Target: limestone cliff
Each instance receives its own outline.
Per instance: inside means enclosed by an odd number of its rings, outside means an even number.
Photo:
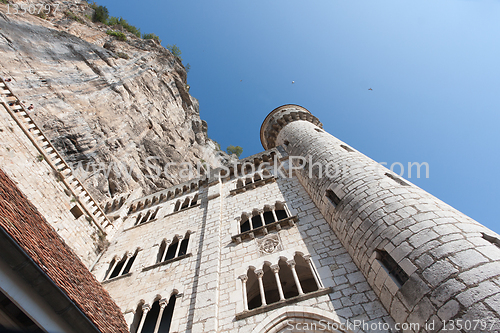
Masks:
[[[75,1],[62,3],[53,1],[59,4],[59,9],[43,18],[28,14],[7,14],[7,5],[0,4],[0,74],[5,78],[11,78],[10,86],[26,105],[34,104],[32,115],[67,161],[78,167],[77,173],[96,199],[102,202],[118,194],[140,189],[143,195],[179,183],[179,179],[168,177],[184,166],[169,166],[168,173],[160,172],[168,162],[185,162],[190,165],[205,161],[213,166],[219,166],[218,157],[227,158],[207,136],[207,123],[200,119],[198,101],[190,95],[186,79],[186,71],[179,59],[154,40],[144,40],[126,32],[127,41],[119,41],[105,32],[110,28],[103,24],[91,22],[88,17],[93,11],[86,2]],[[120,167],[133,168],[132,177],[123,176]]]

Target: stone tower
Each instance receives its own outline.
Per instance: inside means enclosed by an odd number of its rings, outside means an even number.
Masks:
[[[435,332],[462,323],[464,332],[489,332],[498,330],[500,285],[500,251],[496,234],[415,186],[400,178],[324,131],[319,120],[303,107],[285,104],[271,112],[262,125],[261,138],[265,151],[241,160],[232,166],[209,171],[204,175],[148,196],[118,205],[116,211],[107,211],[110,220],[125,219],[93,271],[121,308],[132,333],[183,332],[287,332],[319,331],[336,332]]]
[[[297,172],[297,177],[378,297],[393,319],[400,323],[419,323],[421,327],[430,322],[435,321],[435,330],[440,329],[444,321],[462,319],[466,331],[491,331],[499,329],[500,295],[500,243],[495,233],[426,192],[393,174],[370,159],[321,129],[321,123],[304,108],[294,105],[284,105],[271,112],[262,125],[261,138],[264,148],[269,149],[281,145],[289,155],[307,157],[306,167]],[[322,177],[318,177],[318,172],[327,165],[334,166],[335,172],[328,173],[323,169]],[[487,328],[478,326],[477,322],[490,323]],[[444,328],[453,329],[450,323]]]

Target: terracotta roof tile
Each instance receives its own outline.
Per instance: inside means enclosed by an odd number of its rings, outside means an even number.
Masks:
[[[103,333],[129,332],[123,316],[119,308],[108,293],[94,277],[71,249],[60,237],[33,205],[0,168],[0,224],[41,269],[50,277],[59,288],[65,292],[68,296],[95,325]]]

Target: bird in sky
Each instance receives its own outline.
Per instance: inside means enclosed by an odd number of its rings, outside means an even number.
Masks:
[[[368,90],[372,91],[374,89],[370,88]]]
[[[294,84],[294,81],[292,81],[292,84]]]

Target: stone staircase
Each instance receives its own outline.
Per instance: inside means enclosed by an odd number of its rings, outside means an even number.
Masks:
[[[75,176],[73,171],[58,152],[47,137],[33,119],[26,108],[8,86],[4,79],[0,77],[0,101],[3,106],[41,154],[56,174],[58,178],[68,189],[83,209],[88,216],[103,234],[106,234],[113,226],[101,208],[83,185]]]

